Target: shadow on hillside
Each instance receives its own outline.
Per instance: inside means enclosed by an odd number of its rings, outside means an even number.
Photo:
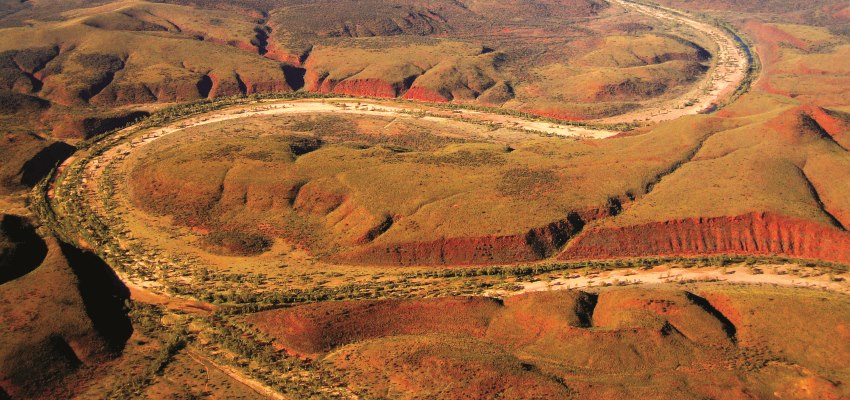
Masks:
[[[296,91],[302,89],[305,85],[305,81],[306,69],[302,68],[295,67],[290,65],[284,65],[282,68],[286,82],[292,89]]]
[[[212,90],[214,83],[209,75],[204,75],[199,80],[196,85],[198,92],[201,98],[208,98]]]
[[[93,117],[83,119],[83,128],[86,139],[88,138],[102,134],[117,129],[122,128],[128,125],[151,115],[150,113],[143,111],[134,111],[123,115],[111,117]]]
[[[685,292],[685,294],[690,301],[701,308],[719,321],[722,325],[724,331],[729,338],[733,343],[737,343],[737,328],[727,317],[718,310],[706,299],[690,292]]]
[[[79,281],[78,286],[87,313],[91,319],[95,329],[107,342],[111,350],[117,352],[122,351],[133,330],[131,321],[124,304],[130,297],[130,292],[108,265],[95,254],[83,251],[65,243],[60,243],[61,250]]]
[[[48,249],[46,243],[36,232],[33,226],[28,223],[24,218],[13,215],[1,215],[0,220],[0,230],[14,246],[0,254],[0,284],[22,277],[40,266],[47,254]]]
[[[33,187],[54,168],[70,156],[77,148],[63,142],[56,142],[46,147],[40,151],[32,158],[24,163],[19,172],[21,178],[20,183],[28,187]]]

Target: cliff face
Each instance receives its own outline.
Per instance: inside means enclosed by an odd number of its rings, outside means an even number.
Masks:
[[[393,98],[398,96],[400,88],[383,80],[377,79],[348,79],[334,85],[333,89],[333,93],[343,94],[355,96],[379,97],[388,98]]]
[[[840,229],[805,220],[766,213],[751,213],[732,217],[692,218],[617,228],[594,228],[578,233],[584,224],[584,219],[565,219],[540,228],[533,229],[522,235],[447,238],[428,242],[381,244],[376,243],[336,256],[335,261],[354,264],[389,265],[469,265],[536,261],[552,256],[569,240],[573,240],[556,258],[563,260],[598,259],[661,256],[748,255],[768,256],[773,255],[846,263],[850,262],[850,234]]]
[[[422,101],[427,102],[444,103],[452,100],[436,91],[423,87],[413,87],[403,95],[403,99]]]
[[[301,66],[302,64],[301,56],[293,54],[283,49],[271,42],[267,47],[267,53],[263,54],[267,58],[295,66]]]
[[[404,82],[395,83],[376,78],[350,78],[342,80],[337,80],[329,77],[325,74],[320,74],[316,70],[308,68],[304,77],[305,90],[314,92],[342,94],[344,95],[387,98],[397,98],[408,90]]]
[[[850,234],[839,229],[809,221],[767,213],[750,213],[731,217],[692,218],[624,227],[590,229],[577,236],[557,258],[565,260],[578,259],[595,259],[652,256],[684,256],[730,254],[776,255],[850,263]]]
[[[562,220],[551,223],[545,226],[532,229],[522,234],[498,236],[466,237],[445,238],[431,241],[400,243],[375,243],[335,256],[335,261],[353,264],[386,265],[472,265],[478,264],[524,262],[541,260],[553,255],[573,236],[580,231],[587,221],[606,216],[608,212],[594,210],[582,213],[572,213]]]

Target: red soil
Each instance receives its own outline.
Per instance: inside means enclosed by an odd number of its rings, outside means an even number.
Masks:
[[[687,256],[728,254],[779,255],[846,263],[850,263],[850,234],[836,228],[805,220],[766,213],[751,213],[732,217],[691,218],[623,227],[601,227],[584,231],[559,255],[559,259],[596,259],[651,256]]]
[[[212,82],[212,87],[209,93],[210,98],[233,96],[241,94],[241,91],[235,79],[232,80],[227,77],[222,77],[215,73],[207,74]]]
[[[205,41],[211,42],[216,44],[228,46],[235,47],[241,50],[256,53],[258,48],[249,42],[234,40],[227,40],[215,37],[210,36],[205,32],[190,30],[183,30],[183,33],[186,34],[201,38]]]
[[[814,116],[815,107],[805,106],[799,106],[783,112],[776,117],[765,122],[763,126],[787,143],[798,145],[808,142],[815,141],[823,139],[823,126],[819,123],[822,121],[828,125],[832,123],[824,117],[826,116],[822,109],[818,115],[822,116],[819,122]],[[812,118],[819,126],[812,124]]]
[[[273,36],[268,38],[268,41],[265,48],[266,50],[264,57],[297,67],[302,67],[302,56],[293,53],[281,47]],[[278,31],[282,29],[270,21],[266,25],[274,31]],[[306,52],[304,57],[306,59]]]
[[[401,336],[385,340],[358,343],[329,356],[327,361],[344,372],[348,385],[369,398],[467,400],[514,399],[564,399],[573,397],[570,388],[534,368],[516,356],[507,353],[489,343],[473,339],[442,336]]]
[[[808,44],[801,40],[776,27],[770,26],[754,20],[750,20],[745,25],[746,32],[753,37],[758,45],[758,52],[762,62],[764,71],[762,78],[758,80],[757,86],[766,92],[780,95],[789,96],[789,92],[780,90],[774,87],[771,82],[771,78],[773,66],[781,59],[782,49],[782,45],[790,45],[803,50],[808,50]]]
[[[308,69],[305,75],[305,89],[312,92],[346,94],[344,95],[390,98],[398,97],[400,89],[392,84],[383,80],[370,78],[368,79],[346,79],[341,81],[337,81],[318,74],[314,70]]]
[[[427,102],[444,103],[450,101],[450,99],[437,92],[427,88],[421,87],[412,87],[405,93],[403,97],[404,99],[422,101]]]
[[[838,19],[842,19],[850,21],[850,6],[848,6],[843,9],[839,11],[834,14],[834,17]]]
[[[574,329],[589,321],[581,321],[579,314],[586,316],[590,315],[592,299],[587,293],[577,291],[557,290],[558,291],[535,292],[512,296],[505,299],[505,309],[493,318],[488,327],[487,339],[496,343],[513,348],[517,348],[531,344],[548,335],[556,334],[560,337],[567,335],[581,335],[585,329]]]
[[[90,294],[92,280],[99,277],[77,275],[74,269],[96,271],[100,269],[85,260],[75,268],[55,239],[46,238],[48,253],[40,266],[28,274],[0,286],[0,326],[3,330],[0,340],[0,386],[11,398],[72,398],[75,380],[85,378],[86,372],[115,357],[117,349],[110,344],[117,344],[118,336],[113,336],[115,329],[105,329],[95,321],[107,321],[119,330],[124,323],[104,307],[92,306],[86,303],[86,296],[100,304],[106,304],[103,299],[119,293],[112,288],[101,286],[103,296]],[[116,296],[113,301],[122,301]]]
[[[292,207],[296,210],[315,215],[323,216],[327,215],[339,207],[343,204],[350,204],[351,202],[348,196],[342,193],[335,193],[324,189],[319,181],[313,180],[301,186],[293,202]]]
[[[845,114],[841,116],[837,113],[828,111],[820,107],[809,106],[805,108],[805,113],[815,120],[822,129],[834,140],[846,149],[850,149],[850,115]]]
[[[293,89],[283,81],[277,80],[267,80],[255,82],[244,76],[240,76],[246,88],[246,94],[263,93],[284,93],[293,91]]]
[[[520,235],[513,236],[491,236],[468,238],[449,238],[425,242],[400,243],[396,244],[372,246],[346,253],[337,257],[341,261],[354,264],[377,265],[465,265],[498,262],[530,261],[540,259],[539,255],[535,254],[527,240]]]
[[[464,336],[483,337],[486,333],[488,322],[502,306],[495,300],[482,297],[469,298],[463,297],[449,297],[436,299],[323,302],[291,308],[266,311],[251,315],[246,320],[261,331],[275,338],[275,345],[299,356],[314,356],[344,345],[369,339],[389,336],[434,333]]]
[[[732,344],[730,334],[724,330],[724,323],[694,302],[695,297],[685,292],[671,291],[648,292],[640,289],[623,289],[615,295],[601,295],[593,313],[593,326],[617,329],[637,328],[648,329],[648,332],[663,332],[667,323],[692,342],[708,345],[724,347]]]
[[[719,293],[706,293],[704,294],[700,293],[715,309],[726,317],[734,326],[739,327],[743,326],[743,317],[735,302],[727,295]]]
[[[659,393],[684,393],[683,398],[763,398],[761,392],[784,398],[840,398],[843,390],[811,372],[824,368],[839,369],[847,348],[835,340],[835,326],[839,335],[847,336],[846,316],[824,308],[818,295],[802,303],[794,295],[782,296],[779,292],[759,294],[719,291],[707,286],[703,297],[681,290],[622,288],[601,291],[598,295],[566,290],[529,293],[505,299],[504,304],[481,298],[445,298],[414,300],[349,301],[313,304],[262,312],[244,317],[246,322],[276,340],[276,345],[291,351],[301,346],[342,371],[341,377],[352,387],[373,390],[376,397],[404,398],[565,398],[563,394],[548,393],[535,397],[526,383],[541,382],[530,374],[562,378],[576,398],[657,398]],[[769,382],[759,381],[764,375],[731,367],[752,360],[736,350],[736,344],[771,356],[777,354],[800,366],[792,370],[777,369]],[[788,328],[789,335],[767,342],[764,334],[778,332]],[[770,317],[785,314],[798,317],[785,321]]]
[[[69,107],[82,104],[82,101],[79,93],[72,91],[65,85],[55,80],[54,78],[48,76],[43,79],[44,87],[50,90],[42,97],[54,103]]]
[[[278,61],[282,63],[289,64],[297,67],[301,67],[302,65],[300,57],[297,55],[289,53],[283,50],[279,49],[275,45],[270,43],[267,47],[267,52],[264,56],[267,58]]]
[[[291,92],[292,90],[286,82],[280,80],[268,79],[257,82],[253,82],[248,76],[232,74],[221,76],[215,73],[210,73],[209,76],[213,84],[209,94],[209,98],[214,98],[232,96],[243,94],[249,95],[257,92],[268,93],[280,93]],[[244,85],[244,88],[240,88],[239,83],[240,79]]]
[[[50,123],[52,127],[51,135],[59,139],[64,139],[85,137],[85,130],[83,126],[83,122],[81,118],[70,115],[65,115],[57,116],[50,113],[45,113],[43,119],[45,123]]]
[[[776,27],[752,21],[746,25],[754,33],[763,41],[777,44],[782,43],[793,46],[802,50],[809,50],[809,44],[802,40]]]
[[[333,80],[329,80],[326,76],[318,74],[315,70],[308,68],[305,74],[305,90],[312,92],[329,93],[332,91],[334,83]]]
[[[849,342],[850,342],[850,323],[843,323],[836,326],[836,330],[840,337]]]
[[[347,79],[334,85],[333,92],[339,94],[343,94],[355,96],[377,97],[386,98],[394,98],[398,96],[399,92],[399,88],[383,80],[382,79]]]

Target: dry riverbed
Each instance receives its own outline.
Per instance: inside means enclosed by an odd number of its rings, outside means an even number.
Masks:
[[[666,266],[659,266],[647,269],[629,268],[579,274],[575,273],[554,279],[519,283],[520,288],[515,291],[497,290],[486,294],[491,296],[501,297],[536,291],[582,289],[603,287],[671,283],[721,282],[736,284],[757,284],[816,289],[846,294],[850,294],[850,273],[826,272],[817,268],[794,265],[756,265],[754,266],[702,267],[685,268]]]
[[[718,27],[691,18],[674,10],[658,6],[649,6],[626,0],[614,0],[614,3],[634,12],[645,14],[662,21],[685,27],[708,37],[717,47],[713,52],[712,66],[701,81],[690,90],[677,98],[661,101],[655,104],[650,104],[635,111],[608,118],[599,119],[590,122],[606,124],[659,122],[672,120],[688,115],[703,113],[722,105],[733,96],[747,78],[750,66],[749,58],[742,44],[728,32]]]

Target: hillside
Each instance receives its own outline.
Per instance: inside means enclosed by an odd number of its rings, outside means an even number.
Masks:
[[[785,254],[797,257],[821,259],[847,263],[848,204],[844,195],[848,157],[846,136],[848,116],[842,108],[850,99],[847,86],[831,84],[847,78],[838,60],[842,59],[848,45],[848,39],[832,35],[822,29],[751,22],[746,28],[753,31],[765,66],[753,92],[719,113],[718,117],[743,122],[742,126],[716,133],[705,140],[689,162],[658,183],[644,201],[638,201],[617,217],[593,227],[566,248],[561,258],[618,257],[645,254]],[[806,50],[811,39],[825,46],[816,52]],[[805,67],[815,62],[823,69],[816,70]],[[808,35],[809,29],[822,35],[818,38]]]
[[[3,215],[0,268],[3,278],[0,282],[0,325],[4,333],[0,339],[0,386],[10,398],[51,397],[67,397],[79,390],[77,380],[85,380],[105,362],[119,355],[132,330],[123,308],[123,300],[127,298],[126,289],[115,279],[110,270],[95,257],[51,239],[42,240],[25,221],[15,216]]]
[[[301,89],[339,93],[430,100],[475,102],[493,86],[533,86],[538,79],[521,72],[527,64],[563,66],[566,59],[529,59],[539,48],[552,44],[554,39],[540,36],[535,25],[548,20],[570,42],[588,35],[571,27],[569,20],[610,13],[601,3],[578,1],[570,7],[555,7],[544,2],[528,7],[524,4],[494,4],[486,2],[465,8],[451,2],[428,5],[415,2],[394,6],[376,0],[367,5],[351,2],[335,2],[332,7],[319,3],[246,3],[241,6],[211,2],[204,8],[137,1],[121,1],[88,8],[56,9],[37,3],[25,10],[45,16],[46,21],[35,26],[7,28],[0,46],[4,81],[2,89],[48,101],[54,116],[88,105],[103,107],[212,98],[240,94],[279,92]],[[602,81],[614,86],[631,79],[648,64],[668,75],[640,74],[655,89],[638,94],[663,95],[672,82],[687,82],[700,72],[698,68],[662,62],[683,57],[675,42],[657,43],[659,51],[673,54],[631,66],[625,76],[616,68]],[[490,32],[527,29],[526,33],[492,41]],[[629,93],[605,95],[608,102],[636,101]],[[503,9],[524,10],[527,15],[506,21]],[[588,28],[604,35],[614,33],[595,25]],[[701,62],[693,49],[685,58]],[[485,95],[485,104],[502,96]],[[342,54],[346,62],[333,58],[331,54]],[[572,95],[577,103],[588,100]],[[54,133],[64,127],[53,124]],[[359,58],[360,64],[349,64]]]
[[[112,2],[54,3],[34,1],[9,6],[9,14],[0,17],[3,34],[0,43],[0,121],[9,140],[29,142],[28,133],[72,143],[125,125],[160,107],[156,104],[260,93],[269,94],[302,91],[376,97],[397,97],[429,102],[452,102],[504,108],[569,119],[585,119],[619,114],[634,109],[649,99],[670,97],[681,91],[678,86],[695,84],[707,66],[706,39],[665,27],[673,32],[626,34],[606,19],[647,20],[639,15],[627,15],[595,1],[580,0],[561,8],[545,1],[506,3],[482,2],[466,5],[448,1],[431,4],[413,1],[392,5],[381,1],[302,4],[298,2],[152,2],[125,0]],[[577,59],[603,45],[610,55],[595,55],[596,59],[637,56],[621,65]],[[5,188],[14,187],[18,171],[2,172]],[[14,154],[12,166],[29,161],[28,154]],[[652,54],[641,53],[640,47],[652,42]],[[506,19],[505,9],[523,13]],[[570,75],[571,85],[559,84]],[[611,35],[610,42],[594,39]]]
[[[379,398],[439,397],[444,398],[542,398],[573,397],[601,399],[630,397],[661,398],[673,390],[679,398],[767,398],[771,396],[805,399],[846,397],[846,389],[834,383],[847,378],[842,362],[850,355],[848,347],[834,341],[835,330],[847,324],[846,298],[783,289],[702,284],[685,291],[678,288],[608,289],[593,293],[573,291],[552,291],[508,297],[503,303],[488,303],[475,298],[369,302],[335,302],[262,312],[244,317],[248,324],[274,339],[274,346],[308,355],[339,370],[347,384]],[[782,322],[764,316],[779,312],[792,317]],[[778,328],[786,332],[780,340],[774,334]]]
[[[451,122],[437,132],[413,118],[353,118],[319,114],[311,116],[253,118],[250,124],[224,122],[191,129],[178,137],[163,139],[152,145],[157,149],[128,166],[130,202],[145,211],[172,216],[177,223],[206,230],[270,235],[301,243],[317,255],[359,264],[442,265],[526,261],[549,257],[588,222],[618,212],[617,205],[638,195],[671,165],[683,159],[703,138],[700,134],[680,135],[676,129],[665,129],[656,134],[589,143],[559,139],[489,140],[473,139],[488,132],[469,123]],[[707,119],[700,125],[706,129],[721,129],[721,121]],[[521,133],[507,130],[499,136],[507,138]],[[557,190],[568,181],[575,191]],[[279,132],[276,136],[255,135],[269,130]],[[467,221],[464,225],[448,224],[444,221]]]

